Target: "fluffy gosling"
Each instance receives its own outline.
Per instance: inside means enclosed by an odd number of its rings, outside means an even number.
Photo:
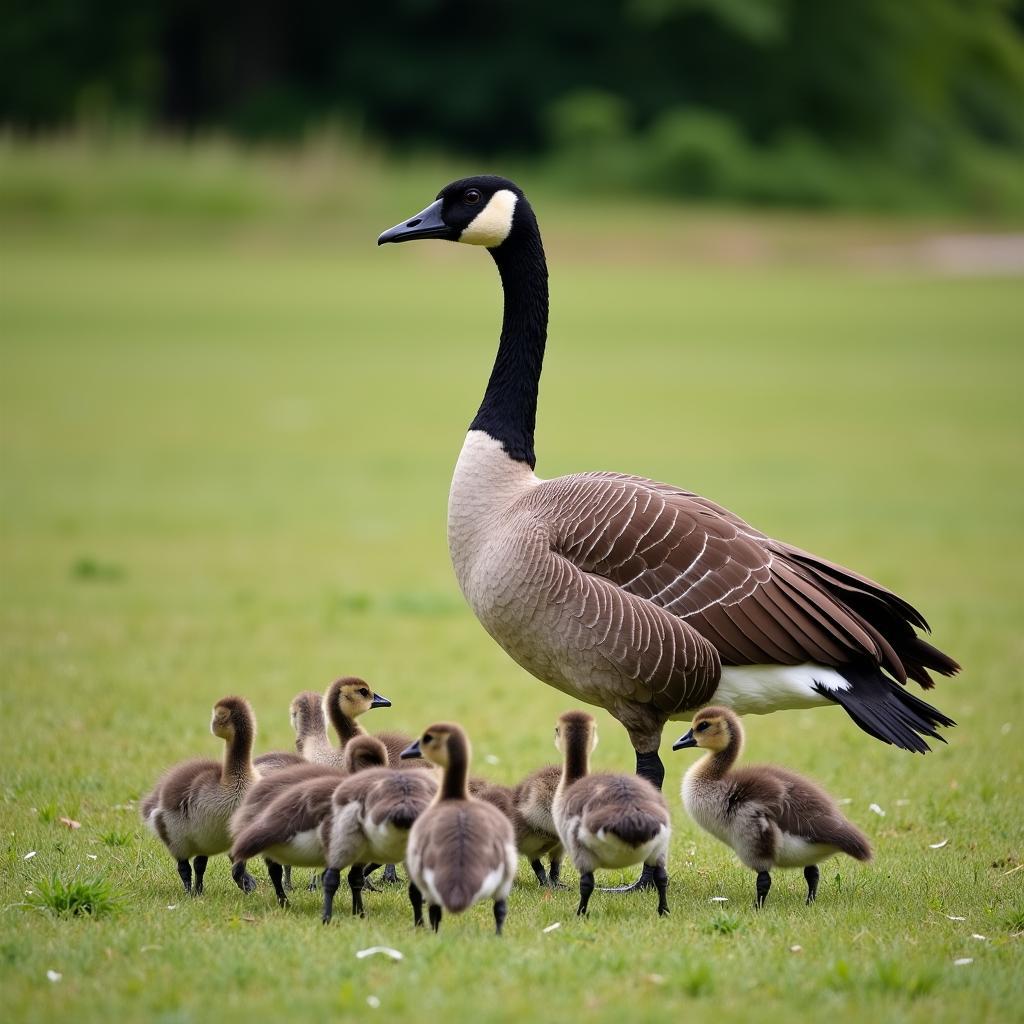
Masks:
[[[815,901],[819,879],[819,863],[840,851],[860,861],[869,861],[873,853],[866,837],[844,817],[833,799],[814,782],[779,766],[763,765],[734,769],[745,739],[738,715],[723,707],[707,707],[694,716],[691,729],[673,745],[673,750],[702,747],[707,753],[686,772],[682,784],[682,803],[695,822],[734,850],[742,863],[757,873],[755,908],[763,907],[771,886],[770,868],[802,868],[807,885],[807,905]]]
[[[423,757],[444,772],[437,793],[429,807],[417,818],[409,836],[405,862],[410,878],[409,894],[416,926],[422,925],[423,894],[428,899],[430,924],[435,932],[439,930],[443,910],[459,914],[482,899],[492,899],[496,933],[500,936],[507,913],[507,898],[517,870],[517,854],[512,823],[496,806],[470,796],[467,785],[471,752],[467,734],[456,724],[438,723],[430,727],[401,754],[405,758]]]
[[[562,714],[557,723],[555,741],[564,758],[561,776],[553,804],[553,818],[563,845],[580,874],[580,900],[577,913],[585,916],[595,886],[594,870],[598,868],[620,868],[642,863],[653,869],[653,879],[658,895],[658,914],[668,914],[666,861],[671,832],[668,808],[661,793],[645,779],[638,776],[606,773],[589,774],[589,756],[598,743],[595,719],[587,712],[573,711]]]
[[[214,704],[210,731],[226,742],[224,760],[196,759],[181,763],[171,768],[160,778],[151,792],[143,801],[140,810],[145,822],[177,861],[177,869],[186,893],[202,895],[204,887],[203,880],[209,857],[228,850],[231,843],[229,828],[231,817],[258,776],[251,759],[256,726],[251,706],[242,697],[228,696]],[[235,880],[246,893],[255,888],[255,880],[243,870]]]

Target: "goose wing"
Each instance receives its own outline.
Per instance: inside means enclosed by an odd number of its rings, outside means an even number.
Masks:
[[[540,484],[534,491],[548,525],[552,550],[588,576],[611,582],[620,600],[632,607],[655,608],[687,626],[687,638],[695,638],[690,668],[707,672],[706,643],[724,665],[813,663],[835,666],[869,663],[884,668],[902,683],[910,676],[930,687],[929,667],[949,674],[957,664],[915,634],[914,627],[928,628],[922,616],[907,603],[873,581],[766,536],[729,511],[693,493],[643,478],[613,473],[589,473],[563,477]]]

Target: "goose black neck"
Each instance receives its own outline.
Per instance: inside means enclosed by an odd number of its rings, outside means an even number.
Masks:
[[[501,246],[489,250],[499,270],[504,294],[504,313],[499,348],[482,403],[469,429],[483,431],[500,442],[510,458],[535,467],[534,437],[538,390],[546,342],[548,315],[548,285],[546,261],[540,234],[531,210],[525,206],[520,221],[518,210],[515,230]]]
[[[448,739],[447,746],[448,760],[444,770],[439,795],[439,800],[468,800],[468,777],[470,756],[467,739],[452,733]]]

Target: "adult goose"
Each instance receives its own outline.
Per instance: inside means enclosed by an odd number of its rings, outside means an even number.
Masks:
[[[862,729],[884,742],[921,753],[951,719],[907,691],[907,679],[932,688],[929,669],[951,676],[960,666],[916,634],[928,624],[909,603],[864,576],[765,535],[714,502],[677,487],[621,473],[591,472],[544,480],[535,476],[535,413],[548,321],[548,270],[535,215],[522,190],[504,177],[477,176],[450,183],[424,211],[379,235],[378,244],[434,238],[486,246],[497,266],[504,291],[504,315],[497,356],[479,411],[472,422],[456,466],[449,499],[448,532],[450,552],[461,589],[486,631],[526,670],[572,697],[606,709],[626,727],[637,756],[637,771],[660,788],[665,771],[657,752],[667,719],[690,719],[695,710],[713,701],[743,714],[838,703]]]

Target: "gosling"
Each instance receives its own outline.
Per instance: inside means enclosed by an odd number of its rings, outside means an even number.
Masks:
[[[299,768],[285,770],[259,782],[232,820],[233,843],[230,852],[233,876],[239,877],[245,872],[246,860],[262,853],[279,903],[283,908],[288,902],[282,876],[284,866],[321,868],[325,866],[325,849],[321,841],[320,825],[331,809],[331,797],[343,776],[338,770],[322,766],[307,765]],[[383,744],[370,736],[358,736],[345,746],[346,772],[355,773],[386,765],[387,751]]]
[[[496,933],[500,936],[507,913],[507,898],[517,871],[517,853],[512,825],[507,817],[493,805],[470,796],[467,785],[471,752],[467,735],[457,724],[439,723],[431,726],[401,754],[404,759],[422,757],[442,769],[443,775],[433,803],[417,818],[409,836],[405,863],[410,877],[409,894],[415,925],[422,925],[423,893],[428,898],[430,923],[435,933],[439,930],[443,910],[459,914],[482,899],[492,899]]]
[[[733,849],[742,863],[757,873],[755,908],[763,908],[771,886],[770,868],[802,868],[807,885],[806,904],[815,902],[819,880],[819,863],[840,851],[859,861],[869,861],[873,854],[867,838],[843,816],[833,799],[815,783],[795,773],[770,764],[733,769],[742,749],[744,734],[737,714],[723,707],[707,707],[694,715],[692,728],[673,745],[673,751],[698,746],[708,752],[685,773],[682,785],[682,802],[694,822]]]
[[[241,697],[228,696],[214,704],[210,731],[227,743],[222,763],[208,759],[195,759],[175,765],[159,779],[151,793],[143,800],[140,810],[145,823],[163,843],[177,862],[177,869],[186,893],[198,896],[204,892],[204,877],[209,857],[228,850],[231,844],[229,829],[231,817],[259,776],[251,761],[256,727],[255,719],[249,703]],[[234,880],[247,893],[255,888],[255,880],[244,869]]]
[[[435,772],[398,771],[384,766],[364,771],[342,781],[332,793],[330,811],[321,824],[321,843],[325,851],[326,869],[323,876],[323,923],[328,924],[332,918],[334,897],[340,884],[341,869],[350,867],[347,878],[351,894],[353,916],[365,916],[362,897],[367,875],[381,863],[392,865],[405,858],[411,828],[435,797],[438,785]],[[375,742],[384,756],[385,748],[376,738],[358,737],[346,743],[346,751],[358,742]]]
[[[304,691],[293,698],[289,708],[290,721],[295,734],[296,753],[281,751],[271,751],[254,759],[254,764],[261,775],[310,762],[319,763],[330,762],[333,751],[326,733],[326,725],[322,704],[322,696],[314,691]]]
[[[541,887],[565,888],[560,881],[560,875],[563,850],[552,815],[552,806],[561,774],[561,767],[557,765],[545,765],[530,774],[517,785],[507,786],[471,778],[468,785],[471,794],[496,806],[508,817],[513,826],[518,854],[527,859]],[[549,870],[544,869],[543,857],[549,859]]]
[[[662,794],[647,780],[634,775],[610,774],[589,774],[589,756],[598,743],[595,719],[587,712],[573,711],[559,716],[554,742],[564,757],[561,778],[554,798],[553,818],[563,845],[580,874],[580,900],[576,914],[586,915],[595,884],[593,871],[598,868],[621,868],[641,863],[652,868],[654,884],[658,894],[658,915],[668,914],[666,861],[671,833],[669,812]]]

